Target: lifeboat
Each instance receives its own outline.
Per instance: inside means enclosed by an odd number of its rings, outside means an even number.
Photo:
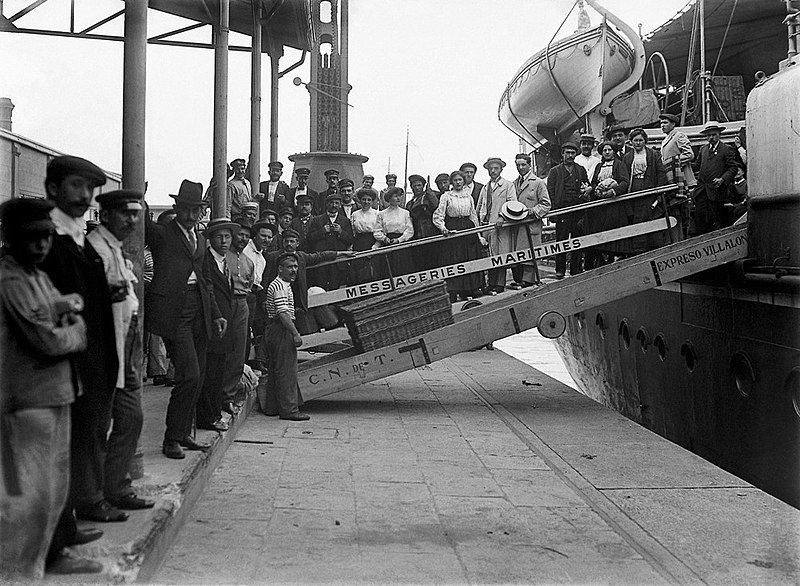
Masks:
[[[587,114],[607,108],[611,100],[637,82],[641,74],[645,53],[636,33],[631,44],[611,26],[622,22],[590,0],[586,0],[604,16],[602,23],[594,28],[583,27],[577,32],[558,41],[553,41],[526,61],[508,84],[500,100],[498,116],[503,124],[525,141],[535,146],[546,141],[553,141],[557,135],[573,130]],[[582,22],[588,23],[588,17],[580,6]],[[625,33],[634,33],[625,24]]]

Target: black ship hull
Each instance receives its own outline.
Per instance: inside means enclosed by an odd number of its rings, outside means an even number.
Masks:
[[[575,382],[584,394],[800,509],[800,335],[800,301],[796,291],[735,285],[723,270],[631,296],[568,319],[566,333],[556,340],[557,348]]]

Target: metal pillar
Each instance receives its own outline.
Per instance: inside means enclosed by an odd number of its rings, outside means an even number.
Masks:
[[[213,136],[213,175],[215,183],[212,196],[212,219],[226,217],[227,150],[228,78],[229,1],[230,0],[220,0],[218,20],[214,28],[215,46],[214,95]]]
[[[700,42],[700,70],[701,84],[703,96],[702,109],[702,123],[705,124],[709,121],[712,109],[712,92],[710,82],[710,72],[706,70],[705,39],[705,4],[704,0],[700,0],[699,5],[699,20],[700,28],[699,32]]]
[[[278,109],[279,89],[279,60],[283,51],[281,46],[271,43],[269,51],[270,61],[270,79],[271,83],[270,106],[270,161],[278,161],[278,137],[279,113]]]
[[[253,0],[252,5],[253,27],[251,62],[251,107],[250,130],[250,154],[248,166],[248,174],[253,190],[253,195],[257,193],[260,181],[261,137],[261,66],[262,27],[261,23],[262,9],[260,0]]]

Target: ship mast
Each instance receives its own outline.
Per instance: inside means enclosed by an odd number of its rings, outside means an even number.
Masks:
[[[708,122],[711,112],[712,102],[712,92],[710,82],[710,73],[706,67],[705,32],[704,20],[705,12],[705,0],[698,0],[699,4],[699,27],[700,49],[701,90],[703,95],[702,110],[701,109],[703,126]]]

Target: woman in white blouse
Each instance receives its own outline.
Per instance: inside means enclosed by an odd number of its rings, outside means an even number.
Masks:
[[[376,228],[373,234],[376,241],[376,248],[406,242],[414,236],[414,230],[410,215],[406,209],[399,207],[400,201],[405,198],[404,189],[397,187],[392,187],[387,190],[383,197],[388,207],[378,212]],[[386,265],[387,259],[390,264],[392,276],[399,276],[413,272],[413,262],[409,250],[402,250],[397,252],[385,255],[386,260],[378,261],[379,272],[384,278],[389,276]]]
[[[377,192],[370,188],[360,188],[355,195],[360,204],[360,209],[353,212],[350,218],[354,234],[353,250],[357,252],[366,251],[372,249],[376,243],[374,233],[377,227],[378,210],[373,208],[373,203],[377,198]],[[373,275],[371,258],[355,260],[352,264],[353,282],[361,284],[373,280]]]
[[[441,195],[439,204],[433,215],[433,224],[445,235],[461,230],[472,228],[479,224],[470,189],[464,189],[465,177],[461,171],[454,171],[450,176],[452,188]],[[440,257],[442,266],[478,259],[481,251],[478,234],[473,234],[451,239],[445,243]],[[447,285],[451,301],[456,302],[458,298],[469,299],[477,295],[477,291],[482,285],[482,274],[477,272],[447,279]]]

